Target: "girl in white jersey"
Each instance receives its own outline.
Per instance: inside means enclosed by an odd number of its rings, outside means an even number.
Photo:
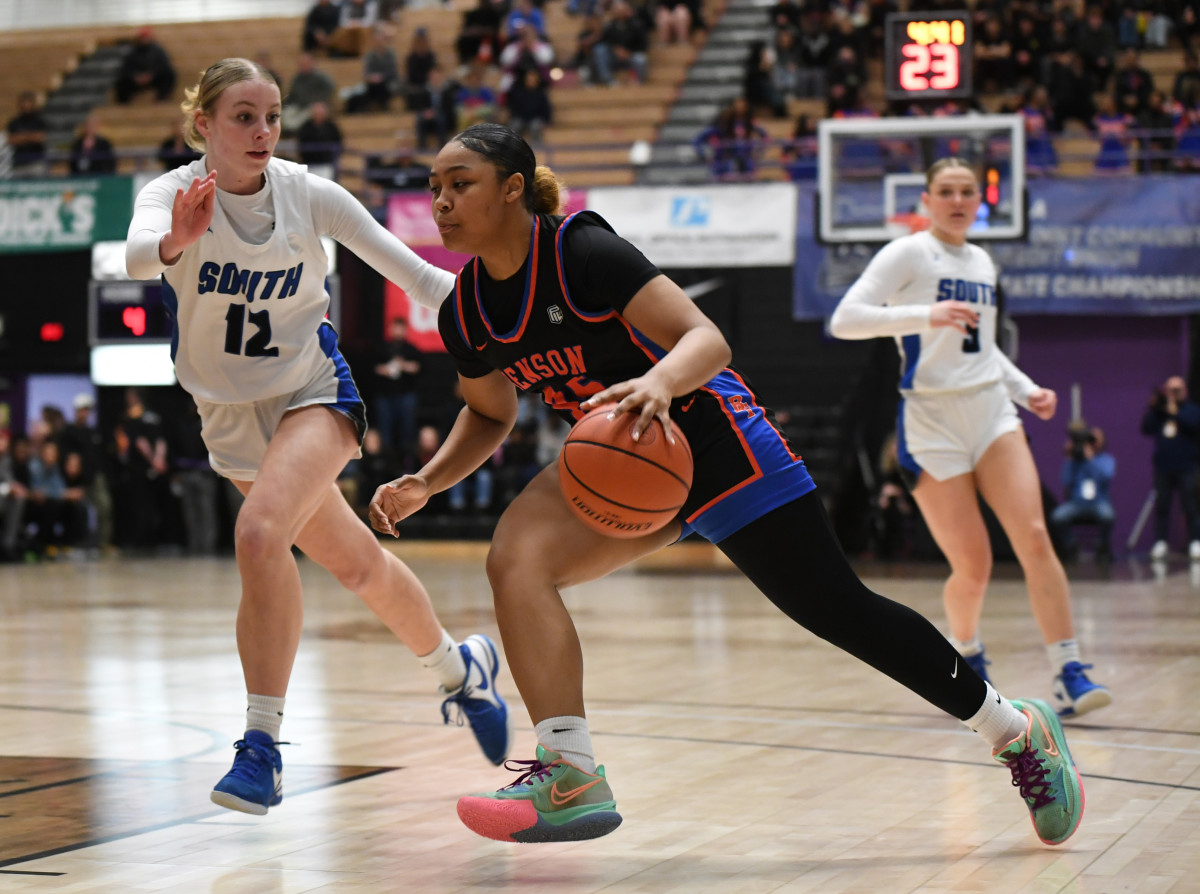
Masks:
[[[837,307],[829,323],[833,336],[848,339],[894,336],[901,352],[901,398],[897,427],[900,462],[914,485],[912,493],[933,536],[952,568],[943,591],[953,644],[985,679],[987,662],[977,631],[992,567],[990,543],[978,503],[977,490],[996,514],[1024,571],[1034,613],[1056,675],[1053,686],[1055,706],[1061,716],[1078,715],[1110,704],[1109,690],[1088,680],[1074,635],[1067,578],[1050,542],[1042,506],[1039,478],[1015,408],[1014,401],[1046,421],[1054,415],[1057,400],[1054,391],[1036,385],[1007,359],[997,346],[996,270],[988,254],[965,240],[981,201],[977,178],[965,160],[946,157],[929,167],[923,199],[931,218],[931,229],[897,239],[880,250]]]
[[[212,801],[232,809],[261,815],[282,800],[279,735],[284,699],[301,632],[302,598],[299,572],[291,551],[293,543],[361,598],[438,679],[444,695],[443,714],[448,723],[453,704],[466,716],[485,754],[497,765],[505,761],[512,732],[506,706],[494,689],[499,660],[489,638],[474,634],[459,645],[440,625],[424,588],[406,565],[383,548],[342,497],[334,481],[347,462],[358,455],[366,422],[362,402],[327,319],[326,256],[319,240],[327,234],[350,249],[424,305],[436,308],[453,287],[454,276],[426,263],[381,227],[345,189],[272,155],[280,134],[281,94],[270,72],[245,59],[225,59],[210,67],[182,105],[189,143],[206,155],[149,183],[138,196],[127,242],[127,268],[134,279],[160,276],[176,326],[172,349],[178,380],[197,402],[211,464],[246,496],[235,525],[235,549],[242,585],[236,636],[248,694],[246,729],[230,772],[213,788]]]

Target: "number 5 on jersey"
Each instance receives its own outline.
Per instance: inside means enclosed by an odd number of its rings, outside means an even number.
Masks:
[[[244,342],[244,355],[248,357],[276,357],[279,353],[278,347],[269,345],[271,337],[271,326],[268,310],[255,311],[247,313],[247,306],[243,304],[230,304],[225,317],[227,324],[226,328],[224,349],[226,353],[237,355],[243,354],[243,338],[247,316],[250,323],[257,330]]]

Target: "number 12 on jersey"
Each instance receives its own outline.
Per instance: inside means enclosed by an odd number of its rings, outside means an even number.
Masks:
[[[270,346],[271,330],[269,311],[265,310],[248,312],[245,304],[230,304],[225,317],[226,324],[224,351],[230,354],[251,357],[276,357],[279,353],[278,346]],[[255,331],[242,343],[247,319]]]

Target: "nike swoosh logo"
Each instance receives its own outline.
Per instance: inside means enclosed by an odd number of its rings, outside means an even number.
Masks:
[[[486,341],[482,344],[477,346],[474,346],[476,351],[482,351],[487,346],[487,342]]]
[[[694,395],[691,399],[681,406],[681,411],[685,413],[689,411],[693,404],[696,399]]]
[[[1039,715],[1030,711],[1032,717],[1036,719],[1044,734],[1046,739],[1046,746],[1041,750],[1045,753],[1051,756],[1059,756],[1059,752],[1052,736]]]
[[[956,679],[958,666],[957,665],[957,657],[955,661],[954,669],[951,676],[952,679]]]
[[[558,779],[553,783],[550,794],[552,803],[560,807],[601,782],[601,778],[597,778],[583,785],[564,793],[559,790],[558,783]]]

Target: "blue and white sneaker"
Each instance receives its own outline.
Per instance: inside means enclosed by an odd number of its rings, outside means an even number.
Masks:
[[[458,706],[456,721],[461,727],[466,719],[487,759],[498,766],[504,763],[510,751],[513,735],[513,722],[506,703],[496,690],[495,682],[500,666],[495,646],[486,635],[476,634],[468,637],[458,646],[467,669],[463,684],[454,691],[441,690],[448,696],[441,705],[444,723],[451,723],[450,705]]]
[[[280,805],[282,798],[282,759],[276,746],[284,743],[276,742],[267,733],[257,730],[247,730],[243,739],[233,744],[237,751],[232,768],[218,783],[211,792],[211,800],[222,807],[256,815],[265,815],[270,807]]]
[[[985,650],[981,648],[980,651],[972,655],[963,655],[964,659],[971,668],[984,682],[991,683],[986,667],[992,663],[985,658]]]
[[[1054,678],[1053,693],[1055,709],[1059,717],[1076,717],[1086,713],[1109,705],[1112,700],[1111,694],[1105,686],[1091,682],[1085,673],[1086,669],[1091,669],[1093,665],[1073,661],[1064,665],[1059,675]]]

